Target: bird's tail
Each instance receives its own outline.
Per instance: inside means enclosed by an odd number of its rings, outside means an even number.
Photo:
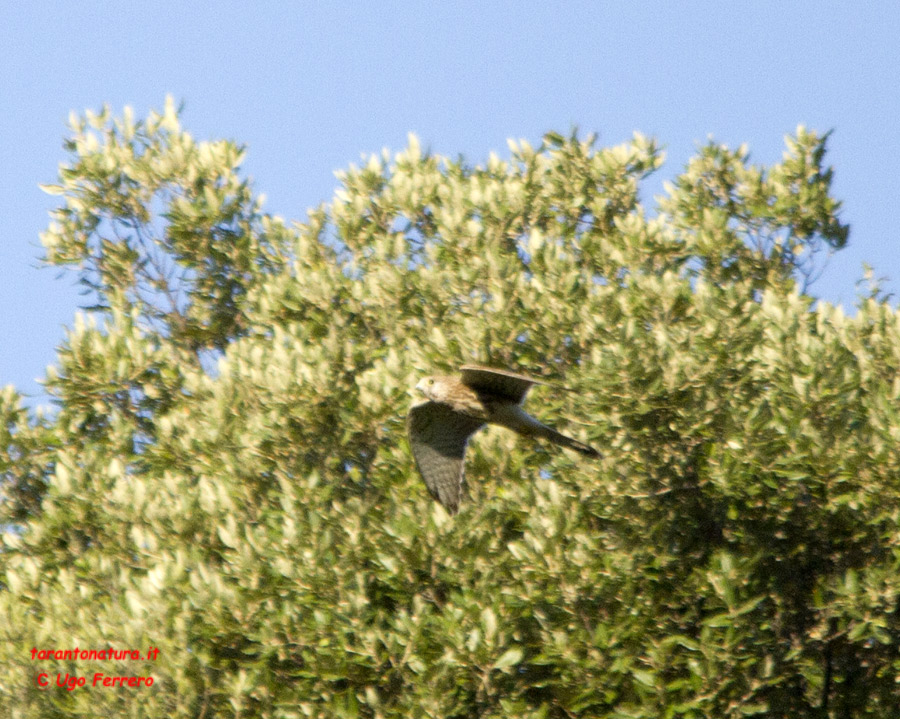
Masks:
[[[592,447],[560,433],[546,425],[542,425],[542,430],[537,434],[556,444],[569,448],[587,456],[594,457],[599,457],[600,453]]]

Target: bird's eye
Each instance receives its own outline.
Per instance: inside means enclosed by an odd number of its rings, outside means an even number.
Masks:
[[[428,384],[429,386],[434,385],[435,380],[433,378],[429,378],[428,380]]]

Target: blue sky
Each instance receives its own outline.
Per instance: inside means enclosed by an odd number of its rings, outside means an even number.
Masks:
[[[402,149],[411,130],[433,151],[480,162],[493,150],[506,154],[506,138],[525,138],[537,144],[546,130],[598,132],[600,144],[618,144],[637,130],[656,137],[667,149],[667,163],[644,197],[660,191],[662,180],[674,176],[708,135],[732,145],[748,142],[754,162],[771,163],[780,160],[784,136],[801,123],[821,131],[834,129],[828,159],[835,169],[834,192],[844,203],[842,218],[852,225],[849,247],[834,256],[811,293],[851,309],[864,262],[889,279],[885,289],[900,293],[900,247],[895,226],[900,197],[900,4],[886,0],[864,3],[756,0],[744,3],[652,1],[638,2],[373,2],[134,2],[50,0],[3,4],[0,8],[0,217],[0,386],[11,383],[40,402],[42,377],[81,301],[73,277],[39,266],[39,237],[56,198],[43,195],[36,185],[55,180],[68,113],[109,103],[118,114],[127,103],[141,116],[162,105],[167,92],[186,103],[183,123],[197,138],[230,138],[249,146],[246,170],[267,198],[266,209],[290,219],[303,219],[308,208],[330,197],[336,185],[333,172],[380,148]]]

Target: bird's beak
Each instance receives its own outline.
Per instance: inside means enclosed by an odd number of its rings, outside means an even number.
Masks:
[[[418,392],[420,393],[424,393],[424,389],[425,385],[424,384],[425,380],[423,379],[416,384],[414,389]]]

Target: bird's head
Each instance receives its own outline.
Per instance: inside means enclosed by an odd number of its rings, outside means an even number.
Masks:
[[[429,376],[421,379],[416,385],[415,389],[421,393],[430,400],[439,402],[443,399],[445,391],[445,384],[440,377]]]

